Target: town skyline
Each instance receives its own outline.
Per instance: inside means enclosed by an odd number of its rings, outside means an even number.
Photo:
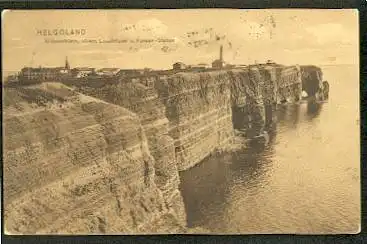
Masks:
[[[358,64],[358,12],[351,10],[354,14],[344,15],[345,11],[333,10],[269,10],[265,11],[249,10],[199,10],[174,11],[154,10],[139,13],[139,10],[97,12],[93,10],[83,11],[80,15],[78,11],[55,11],[52,18],[48,23],[44,20],[42,11],[15,11],[12,15],[2,14],[5,19],[3,45],[3,68],[4,72],[20,70],[23,66],[32,67],[44,66],[55,67],[62,64],[65,56],[69,57],[70,65],[74,67],[119,68],[136,68],[169,69],[173,63],[180,62],[192,64],[209,63],[218,57],[218,47],[224,45],[224,60],[232,64],[250,64],[256,61],[262,63],[269,59],[285,65],[294,64]],[[45,38],[60,39],[69,29],[86,30],[84,34],[62,37],[80,40],[133,40],[137,39],[148,40],[174,40],[170,42],[122,43],[45,43]],[[58,36],[39,35],[39,29],[59,30]],[[89,18],[98,18],[101,25],[95,26],[88,22]],[[184,24],[180,21],[180,17],[186,20]],[[27,28],[17,28],[21,25]]]

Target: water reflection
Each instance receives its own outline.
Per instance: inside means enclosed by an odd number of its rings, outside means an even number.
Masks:
[[[260,186],[259,182],[266,183],[266,178],[269,171],[268,166],[272,161],[264,155],[260,155],[260,153],[252,153],[250,149],[240,153],[224,154],[217,157],[212,157],[205,162],[185,172],[181,172],[180,176],[182,181],[181,190],[184,199],[187,215],[188,227],[200,226],[204,223],[211,223],[207,228],[213,231],[220,231],[226,221],[227,216],[225,213],[231,203],[229,202],[234,189],[240,187],[244,189],[252,189]],[[242,196],[246,194],[246,191],[241,191]]]
[[[284,105],[280,105],[278,109],[277,114],[278,121],[284,124],[285,124],[291,128],[292,128],[296,127],[300,119],[301,108],[300,104],[286,104]]]
[[[240,187],[244,189],[241,194],[246,194],[246,189],[254,189],[257,187],[263,187],[271,170],[271,155],[275,153],[273,146],[276,137],[277,129],[277,124],[272,120],[261,128],[269,133],[269,144],[263,145],[247,144],[248,147],[236,152],[222,154],[208,158],[203,162],[188,170],[180,173],[181,183],[181,191],[184,199],[187,216],[188,226],[193,227],[200,226],[204,223],[210,222],[212,226],[206,228],[218,232],[228,220],[226,220],[227,215],[225,214],[234,189]],[[245,128],[254,134],[258,133],[260,125],[256,125],[251,128]],[[243,137],[243,144],[248,143]]]
[[[307,114],[309,119],[311,120],[319,116],[321,112],[323,103],[319,103],[314,101],[309,101],[307,104]]]
[[[241,151],[232,153],[230,161],[234,163],[229,164],[229,168],[233,172],[231,176],[235,181],[236,183],[240,182],[250,187],[254,187],[256,183],[260,181],[265,183],[267,174],[269,171],[269,167],[271,167],[271,157],[269,157],[274,151],[271,143],[262,149],[251,147]]]
[[[323,103],[314,101],[306,101],[304,102],[295,104],[279,105],[277,112],[277,120],[282,126],[286,126],[288,129],[297,128],[298,124],[301,123],[307,122],[316,118],[319,116],[322,110]]]
[[[184,198],[188,224],[189,227],[199,225],[204,222],[211,222],[213,217],[217,216],[216,212],[223,211],[225,202],[229,189],[228,187],[230,179],[228,171],[228,167],[226,167],[226,163],[231,162],[231,155],[226,154],[219,157],[212,157],[206,160],[206,163],[202,163],[187,171],[180,173],[181,181],[181,191]]]

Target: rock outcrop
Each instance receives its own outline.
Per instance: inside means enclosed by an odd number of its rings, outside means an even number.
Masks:
[[[155,159],[150,153],[145,133],[138,117],[127,109],[79,94],[62,85],[53,83],[19,88],[9,88],[4,90],[4,209],[5,229],[7,233],[16,234],[51,233],[85,234],[90,233],[174,233],[183,231],[183,223],[177,216],[174,209],[166,204],[164,194],[157,186],[155,180]]]
[[[329,94],[329,85],[327,81],[323,81],[323,74],[321,68],[312,65],[302,66],[301,67],[302,81],[302,85],[304,92],[305,90],[308,96],[317,100],[324,100],[328,99]]]

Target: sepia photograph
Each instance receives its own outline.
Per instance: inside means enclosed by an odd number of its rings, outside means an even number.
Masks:
[[[4,233],[8,235],[117,235],[200,234],[211,235],[264,234],[357,234],[361,229],[359,54],[359,18],[357,9],[256,9],[80,10],[4,10],[2,14],[3,218]]]

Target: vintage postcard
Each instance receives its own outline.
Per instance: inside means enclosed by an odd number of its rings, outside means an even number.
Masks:
[[[3,129],[4,225],[6,234],[22,235],[27,234],[194,234],[323,234],[356,233],[360,232],[360,184],[358,10],[335,10],[283,10],[187,9],[183,10],[7,10],[2,13]]]

